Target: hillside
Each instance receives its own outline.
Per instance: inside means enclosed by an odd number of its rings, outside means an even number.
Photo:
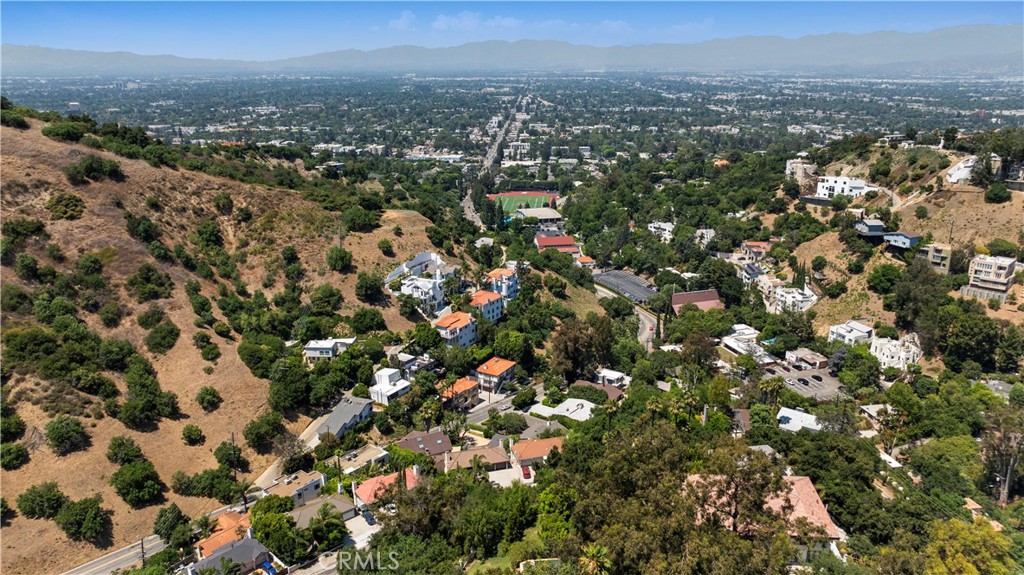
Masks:
[[[81,146],[56,142],[41,135],[38,121],[28,131],[1,128],[2,211],[5,221],[13,216],[44,220],[50,240],[30,239],[24,251],[62,272],[70,271],[81,254],[98,253],[105,264],[103,275],[128,314],[116,328],[106,328],[95,314],[79,311],[78,316],[103,338],[114,337],[128,340],[153,363],[162,389],[177,394],[182,418],[161,420],[156,432],[131,431],[113,417],[102,417],[94,397],[82,419],[92,440],[90,448],[59,458],[41,441],[41,429],[51,418],[41,409],[41,399],[53,386],[33,375],[15,374],[5,386],[28,428],[24,439],[32,448],[30,461],[19,469],[2,473],[3,495],[10,504],[29,486],[54,480],[72,500],[102,493],[103,507],[113,510],[113,537],[106,551],[132,543],[150,532],[159,504],[132,510],[107,484],[116,467],[104,457],[110,437],[126,434],[136,440],[168,486],[175,471],[194,473],[217,466],[211,451],[233,435],[240,445],[242,427],[266,407],[267,381],[254,378],[235,352],[236,341],[210,334],[224,355],[214,363],[203,361],[192,341],[196,317],[182,286],[197,277],[180,266],[157,262],[143,244],[128,235],[123,210],[151,218],[161,229],[165,244],[186,243],[201,219],[214,217],[223,232],[225,250],[235,255],[242,281],[252,290],[263,289],[269,296],[281,290],[284,281],[279,272],[266,284],[267,271],[281,269],[281,247],[293,243],[305,269],[304,288],[329,283],[344,293],[343,315],[357,308],[354,289],[357,272],[390,267],[429,246],[423,230],[430,222],[415,212],[385,211],[380,228],[369,234],[348,234],[343,245],[354,253],[353,270],[342,275],[326,269],[326,248],[338,240],[339,218],[293,191],[270,189],[192,172],[160,168]],[[91,544],[70,542],[53,521],[29,519],[19,515],[3,531],[2,571],[13,573],[57,573],[107,552]],[[125,290],[126,279],[144,262],[153,263],[175,281],[171,298],[156,301],[182,333],[175,346],[163,356],[147,353],[143,340],[145,333],[135,319],[149,304],[138,304]],[[121,182],[105,181],[71,187],[60,170],[88,153],[119,161],[126,178]],[[80,219],[51,221],[45,204],[53,195],[69,191],[85,199],[85,210]],[[193,517],[222,506],[216,500],[179,496],[167,490],[165,497]],[[214,196],[229,193],[236,209],[245,206],[254,214],[250,223],[241,223],[214,210]],[[203,412],[194,399],[202,386],[215,386],[225,401],[212,413]],[[238,479],[254,480],[275,457],[243,449],[251,465],[249,474]],[[197,423],[206,435],[205,445],[188,448],[180,438],[183,426]],[[413,324],[399,315],[395,304],[380,308],[390,329],[400,332]],[[59,264],[47,256],[46,243],[60,245],[67,259]],[[391,239],[396,257],[385,257],[375,245],[383,236]],[[4,326],[33,321],[30,316],[4,313]],[[32,289],[7,266],[2,269],[4,280]],[[216,298],[216,282],[200,280],[203,296]],[[306,416],[285,423],[296,434],[310,421]],[[404,230],[402,237],[393,237],[396,224]],[[124,393],[124,382],[110,374],[113,378]],[[225,320],[214,304],[215,319]]]

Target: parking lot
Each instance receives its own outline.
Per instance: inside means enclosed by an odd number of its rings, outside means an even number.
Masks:
[[[829,374],[827,369],[815,369],[798,366],[793,366],[782,364],[777,364],[766,368],[767,375],[778,375],[784,377],[786,381],[786,387],[802,396],[822,400],[828,400],[833,398],[838,394],[841,383]]]
[[[657,293],[651,284],[633,273],[622,270],[613,270],[605,272],[592,274],[594,282],[613,290],[638,303],[643,303]]]

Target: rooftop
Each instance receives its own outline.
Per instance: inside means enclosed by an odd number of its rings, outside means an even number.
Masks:
[[[441,395],[442,399],[451,399],[468,391],[475,387],[479,387],[479,383],[468,377],[464,377],[457,380],[450,386],[442,390]],[[439,383],[438,386],[441,387],[444,385]]]
[[[310,472],[304,471],[300,471],[293,474],[280,477],[274,480],[274,485],[266,489],[267,494],[287,497],[291,498],[295,491],[305,486],[314,481],[318,480],[322,482],[324,477],[322,473],[316,471]]]
[[[235,511],[228,511],[216,517],[216,524],[211,535],[198,541],[194,545],[203,557],[208,557],[222,547],[230,543],[238,541],[243,538],[250,525],[250,517],[248,513],[242,514]]]
[[[518,460],[530,460],[547,457],[554,448],[561,449],[564,442],[564,437],[551,437],[553,438],[523,440],[512,444],[512,451]]]
[[[310,521],[317,516],[319,509],[324,505],[330,505],[336,511],[343,514],[347,513],[355,509],[355,506],[351,500],[343,495],[339,494],[333,494],[317,498],[304,505],[287,513],[295,519],[297,528],[304,529],[309,527]]]
[[[671,303],[673,309],[677,314],[686,304],[692,304],[702,311],[706,311],[710,309],[724,309],[724,303],[722,302],[716,289],[710,289],[672,294]]]
[[[498,279],[504,277],[511,277],[516,275],[516,272],[514,270],[506,268],[497,268],[487,273],[489,278],[494,279]]]
[[[363,504],[368,505],[375,503],[379,497],[383,496],[392,485],[396,484],[399,480],[400,472],[390,474],[371,478],[357,485],[355,489],[356,496],[361,500]],[[403,473],[404,477],[405,486],[407,490],[415,488],[419,481],[419,477],[412,468],[406,468]]]
[[[440,454],[452,450],[452,445],[448,436],[444,433],[439,431],[431,433],[421,432],[411,432],[394,444],[400,448],[420,453],[424,453],[430,455]]]
[[[480,374],[492,376],[499,376],[516,366],[516,363],[511,361],[496,357],[494,357],[477,367],[476,371]]]
[[[461,329],[469,325],[475,321],[473,317],[464,312],[455,312],[438,319],[436,326],[439,328],[447,330],[457,329]]]
[[[469,304],[474,307],[478,307],[486,305],[495,301],[501,300],[501,296],[494,292],[487,290],[478,290],[472,294]]]
[[[451,452],[449,456],[449,469],[462,468],[468,469],[472,467],[472,460],[478,456],[485,465],[491,465],[503,463],[508,461],[508,454],[499,446],[480,446],[466,449],[456,452]]]
[[[562,247],[568,247],[576,245],[575,239],[571,237],[562,235],[564,236],[536,237],[535,241],[539,249]]]
[[[562,217],[560,213],[551,208],[542,207],[540,208],[521,208],[516,211],[525,218],[534,217],[541,220],[550,219],[561,219]]]

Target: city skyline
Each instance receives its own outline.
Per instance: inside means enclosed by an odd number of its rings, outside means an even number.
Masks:
[[[841,32],[858,34],[881,31],[921,32],[952,26],[991,24],[1021,24],[1024,20],[1021,10],[1007,10],[1008,2],[888,2],[703,2],[699,3],[547,2],[510,3],[504,2],[285,3],[273,2],[3,2],[2,32],[5,43],[80,50],[133,52],[139,54],[239,60],[275,60],[345,49],[369,50],[404,45],[443,47],[488,40],[557,40],[592,46],[625,46],[662,43],[687,44],[748,36],[776,36],[792,38]]]

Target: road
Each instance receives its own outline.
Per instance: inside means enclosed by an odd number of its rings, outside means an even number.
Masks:
[[[489,170],[494,164],[501,146],[514,119],[509,119],[503,126],[485,157],[482,167],[484,171]],[[461,202],[465,218],[481,229],[485,228],[474,206],[468,192]],[[510,113],[514,115],[515,110],[521,100],[521,94],[516,101],[516,105],[511,108]]]
[[[93,561],[66,572],[62,575],[107,575],[119,569],[125,569],[141,562],[141,547],[139,542],[110,553]],[[166,544],[156,535],[150,535],[143,540],[147,557],[165,548]]]
[[[639,319],[638,339],[649,353],[652,349],[652,344],[657,326],[657,319],[656,315],[644,308],[638,305],[634,305],[634,310]],[[622,297],[612,291],[602,286],[595,284],[595,293],[600,298],[609,298]]]

